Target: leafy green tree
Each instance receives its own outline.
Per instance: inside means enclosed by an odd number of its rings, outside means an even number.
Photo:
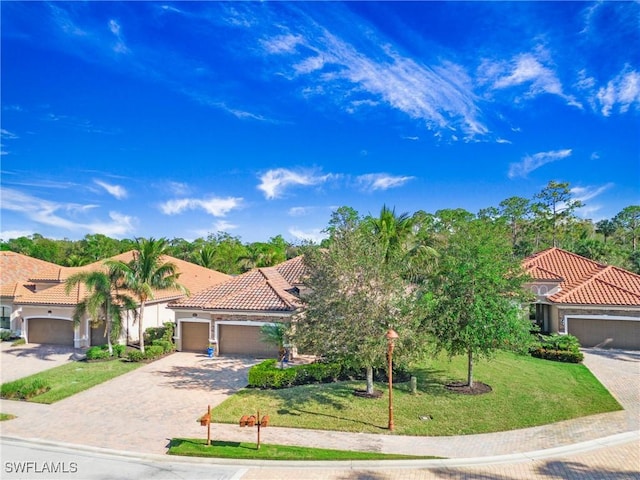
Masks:
[[[596,223],[596,232],[603,235],[603,240],[606,245],[607,239],[613,235],[616,231],[618,227],[614,221],[608,219],[604,219]]]
[[[444,350],[451,356],[466,354],[468,359],[467,385],[473,387],[473,374],[474,360],[478,357],[490,357],[497,349],[524,346],[529,336],[530,323],[521,306],[527,297],[522,286],[526,279],[519,262],[512,254],[509,238],[503,225],[481,220],[475,220],[454,231],[441,251],[438,266],[431,276],[430,291],[427,295],[431,308],[426,320],[426,328],[433,336],[432,341],[436,352]]]
[[[528,222],[528,216],[531,214],[530,201],[524,197],[513,196],[501,201],[499,205],[499,215],[505,219],[510,228],[512,248],[516,251],[522,240],[524,229]]]
[[[401,335],[397,345],[396,361],[408,361],[410,355],[419,353],[424,345],[420,340],[423,336],[413,300],[414,293],[403,276],[402,265],[394,255],[385,260],[388,245],[369,229],[355,226],[350,215],[333,223],[331,242],[324,249],[310,249],[305,252],[304,259],[308,274],[305,283],[311,292],[304,296],[305,306],[304,312],[296,320],[293,341],[303,351],[340,361],[354,368],[366,370],[367,393],[373,394],[373,369],[385,366],[386,344],[385,333],[391,327]]]
[[[86,290],[86,294],[74,309],[73,319],[76,324],[80,322],[83,317],[89,316],[94,327],[105,323],[105,334],[110,355],[113,354],[112,342],[119,336],[122,316],[126,311],[136,312],[137,303],[128,295],[120,291],[119,286],[121,279],[116,269],[110,268],[107,272],[99,271],[80,272],[70,276],[65,282],[65,291],[68,296],[76,288],[80,297]],[[79,287],[83,285],[84,289]]]
[[[153,291],[163,289],[175,289],[188,295],[188,290],[178,280],[180,275],[176,265],[171,262],[164,262],[163,258],[168,246],[166,239],[138,238],[136,242],[136,248],[133,253],[133,259],[127,263],[111,260],[106,261],[106,265],[122,278],[122,285],[136,297],[139,303],[139,317],[138,322],[139,328],[140,350],[144,353],[144,311],[147,301],[153,298]]]
[[[192,260],[197,264],[206,268],[213,269],[216,263],[216,257],[215,247],[209,244],[207,244],[192,254]]]
[[[538,224],[545,230],[550,230],[552,238],[552,247],[558,247],[559,230],[562,225],[565,229],[575,218],[575,210],[585,205],[581,201],[573,199],[568,181],[563,183],[554,181],[550,181],[545,188],[534,197],[539,201],[533,204],[532,209],[538,221]]]
[[[640,206],[636,205],[625,207],[625,208],[614,217],[613,222],[622,229],[624,237],[629,239],[632,251],[636,252],[637,248],[638,239],[640,236]]]
[[[413,235],[413,219],[408,213],[396,214],[395,208],[391,209],[384,204],[377,218],[369,216],[364,220],[372,230],[377,239],[378,243],[384,252],[384,258],[386,262],[390,261],[391,256],[408,251],[410,239]]]

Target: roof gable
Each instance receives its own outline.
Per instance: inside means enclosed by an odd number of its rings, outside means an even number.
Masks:
[[[617,267],[605,265],[567,251],[554,247],[534,255],[524,260],[523,265],[527,272],[536,280],[549,280],[554,277],[560,280],[560,290],[547,298],[554,303],[572,304],[640,306],[640,275],[628,271]]]
[[[250,311],[274,311],[287,312],[294,311],[302,305],[295,293],[296,289],[295,285],[300,283],[304,267],[300,256],[273,267],[256,268],[231,279],[224,283],[212,287],[188,298],[171,303],[169,307],[182,308],[195,308],[211,310]]]

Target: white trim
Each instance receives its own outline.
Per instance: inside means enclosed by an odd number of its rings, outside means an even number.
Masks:
[[[564,325],[564,330],[558,332],[561,334],[568,334],[568,324],[570,318],[575,319],[591,319],[595,320],[618,321],[636,321],[640,322],[640,317],[625,316],[609,315],[587,315],[567,314],[562,317],[562,322]]]

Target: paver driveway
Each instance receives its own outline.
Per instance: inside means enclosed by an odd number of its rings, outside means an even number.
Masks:
[[[257,362],[253,359],[233,358],[209,358],[205,355],[193,353],[178,352],[54,404],[47,405],[1,400],[0,411],[17,415],[17,419],[1,423],[2,435],[26,438],[37,438],[135,452],[164,453],[168,439],[174,437],[206,435],[206,431],[195,420],[206,411],[208,405],[214,406],[221,402],[232,392],[246,386],[248,368]]]
[[[3,383],[28,376],[69,362],[76,358],[82,354],[82,350],[69,347],[53,345],[41,345],[31,344],[27,345],[11,346],[11,342],[0,342],[0,364],[1,382]]]

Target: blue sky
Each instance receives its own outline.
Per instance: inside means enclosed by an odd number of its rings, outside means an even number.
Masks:
[[[578,214],[597,221],[640,201],[640,3],[636,2],[259,2],[2,2],[1,239],[38,233],[46,237],[77,239],[97,233],[117,238],[158,237],[193,239],[224,231],[247,242],[264,241],[277,234],[294,243],[304,239],[319,240],[333,209],[346,204],[365,214],[377,214],[384,203],[404,213],[462,207],[474,213],[512,196],[533,197],[551,180],[570,182],[575,197],[587,204]]]

